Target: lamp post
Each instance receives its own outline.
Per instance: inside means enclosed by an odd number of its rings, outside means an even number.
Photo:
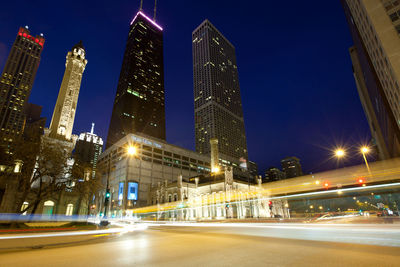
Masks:
[[[129,145],[127,148],[126,152],[127,156],[127,163],[125,181],[124,185],[123,204],[123,214],[126,215],[127,204],[128,200],[128,181],[130,160],[131,158],[132,157],[137,155],[137,149],[135,146]]]
[[[369,174],[371,177],[371,173],[369,165],[367,160],[366,155],[367,154],[370,152],[370,148],[367,146],[362,146],[360,149],[360,151],[362,155],[366,166]],[[346,154],[345,150],[341,148],[339,148],[335,150],[334,155],[339,159],[343,158]]]
[[[361,149],[361,154],[362,152],[363,158],[364,160],[368,171],[370,175],[371,175],[371,174],[368,162],[366,156],[367,152],[368,154],[370,150],[367,146],[363,146]]]
[[[104,218],[108,217],[107,216],[108,209],[110,196],[110,190],[109,185],[110,181],[110,161],[111,159],[110,154],[112,153],[109,153],[108,156],[108,161],[107,174],[107,178],[106,191],[104,203]]]

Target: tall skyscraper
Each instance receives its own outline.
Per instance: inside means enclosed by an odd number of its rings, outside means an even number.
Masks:
[[[79,161],[90,165],[92,169],[92,176],[94,177],[97,166],[97,162],[100,155],[102,151],[103,143],[102,138],[94,134],[94,123],[92,123],[92,127],[90,132],[81,133],[77,141],[76,142],[74,154],[74,158],[79,160]]]
[[[301,166],[300,161],[297,157],[288,157],[281,160],[282,171],[285,173],[285,177],[287,178],[291,178],[296,177],[304,175],[303,174]]]
[[[6,62],[0,81],[0,132],[1,138],[0,142],[11,142],[16,135],[22,134],[25,124],[25,111],[27,104],[39,64],[43,47],[45,40],[42,34],[33,38],[26,25],[25,29],[22,26],[19,30]]]
[[[53,114],[50,126],[50,137],[60,137],[67,140],[71,139],[72,132],[76,110],[83,72],[84,72],[87,61],[85,58],[85,50],[81,41],[73,47],[72,50],[67,53],[66,60],[66,67]]]
[[[165,119],[164,81],[163,52],[163,29],[156,22],[145,15],[141,8],[131,22],[122,65],[107,138],[106,148],[111,146],[122,138],[131,133],[143,133],[149,136],[164,140],[166,140]]]
[[[372,136],[378,150],[378,155],[380,159],[384,159],[400,156],[400,63],[398,56],[400,52],[400,1],[394,0],[361,0],[357,1],[347,0],[341,0],[350,29],[354,44],[354,46],[349,50],[353,65],[353,72],[361,101],[370,127]]]
[[[192,32],[193,71],[194,87],[195,127],[196,151],[205,154],[210,154],[210,139],[214,138],[218,139],[220,157],[233,162],[239,162],[240,157],[247,160],[248,157],[245,130],[242,107],[237,66],[234,46],[206,19]]]

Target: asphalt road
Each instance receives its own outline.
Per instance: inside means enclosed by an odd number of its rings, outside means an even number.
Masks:
[[[248,226],[244,225],[240,227],[228,225],[220,226],[204,226],[200,224],[195,226],[175,225],[152,225],[146,230],[140,230],[123,234],[98,235],[94,239],[55,246],[46,247],[21,251],[0,251],[0,266],[157,266],[400,266],[400,243],[399,228],[395,226],[363,226],[361,230],[347,225],[340,226],[286,225]],[[321,240],[331,239],[333,241],[314,241],[319,238]],[[367,243],[375,245],[364,245]]]

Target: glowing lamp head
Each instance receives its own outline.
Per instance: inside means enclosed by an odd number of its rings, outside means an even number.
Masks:
[[[337,149],[335,152],[335,156],[339,158],[343,157],[345,155],[345,151],[342,149]]]
[[[361,184],[365,182],[364,181],[361,177],[359,180],[358,178],[358,182]]]
[[[128,155],[132,156],[137,154],[137,150],[136,147],[132,146],[129,146],[127,150]]]
[[[327,182],[325,182],[324,185],[324,187],[329,187],[329,183]]]
[[[361,148],[361,152],[364,154],[368,153],[369,152],[369,148],[365,146]]]
[[[218,173],[220,170],[220,168],[216,166],[217,167],[213,167],[212,169],[212,173]]]

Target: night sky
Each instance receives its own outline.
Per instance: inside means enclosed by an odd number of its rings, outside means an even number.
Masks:
[[[176,1],[158,0],[157,22],[164,28],[164,53],[167,141],[194,150],[194,123],[191,32],[207,17],[236,47],[240,83],[249,155],[249,159],[258,163],[260,173],[270,166],[280,166],[280,159],[290,155],[300,157],[305,172],[314,172],[338,167],[338,163],[333,159],[331,149],[339,145],[353,146],[352,156],[340,165],[359,164],[362,159],[355,148],[370,139],[369,129],[358,96],[352,72],[348,50],[352,42],[340,1],[254,1],[210,0]],[[83,77],[75,120],[74,133],[90,131],[91,122],[96,123],[95,132],[106,140],[108,127],[118,80],[130,22],[138,10],[140,1],[32,1],[5,1],[0,11],[0,69],[3,69],[10,48],[15,39],[19,27],[28,25],[32,35],[43,33],[46,39],[41,61],[29,102],[43,106],[43,113],[49,125],[65,68],[65,55],[79,40],[83,40],[88,61]],[[154,2],[144,0],[144,12],[152,16]]]

